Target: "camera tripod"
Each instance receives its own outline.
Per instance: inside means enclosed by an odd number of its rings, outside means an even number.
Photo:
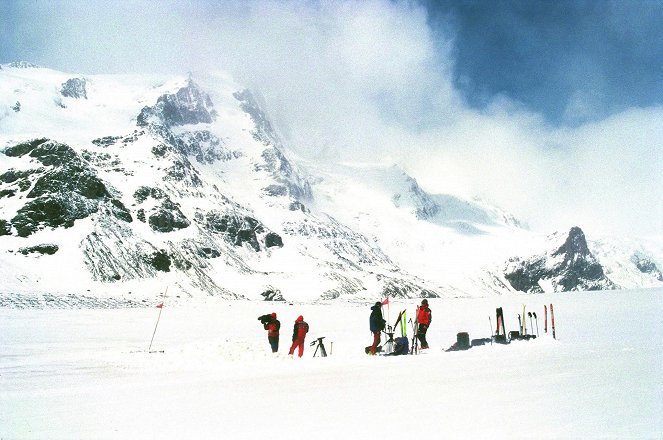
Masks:
[[[313,346],[317,344],[316,350],[315,351],[313,357],[315,357],[319,348],[321,351],[321,357],[327,357],[327,353],[323,343],[322,341],[325,337],[321,337],[319,338],[318,338],[314,341],[310,343],[310,346]]]

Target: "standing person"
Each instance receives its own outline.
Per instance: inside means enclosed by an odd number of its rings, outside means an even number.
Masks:
[[[268,321],[264,325],[264,329],[267,330],[268,340],[273,352],[274,353],[278,352],[279,340],[280,321],[277,318],[277,313],[271,313],[271,315],[268,315]]]
[[[420,343],[421,349],[427,349],[429,348],[428,344],[426,340],[426,333],[429,326],[432,321],[432,313],[428,305],[427,299],[422,299],[421,305],[418,309],[417,319],[418,325],[417,337]]]
[[[293,355],[296,347],[298,347],[298,355],[301,359],[304,351],[304,342],[306,335],[309,330],[309,325],[303,320],[303,316],[300,315],[296,320],[294,325],[292,338],[293,342],[291,347],[289,351],[289,355]]]
[[[373,334],[373,343],[368,354],[375,355],[377,346],[380,342],[380,336],[381,332],[385,327],[386,322],[383,318],[381,309],[382,303],[377,301],[374,306],[371,307],[371,313],[369,319],[369,324],[370,330]]]

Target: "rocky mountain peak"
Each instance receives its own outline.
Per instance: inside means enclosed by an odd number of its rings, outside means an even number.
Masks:
[[[137,119],[137,126],[147,126],[151,124],[159,125],[167,127],[178,126],[189,124],[210,123],[214,121],[217,114],[211,99],[208,94],[201,89],[193,80],[189,79],[186,85],[173,94],[166,94],[162,95],[157,99],[157,103],[151,107],[147,106],[142,109]]]
[[[571,228],[564,244],[555,251],[552,255],[554,256],[565,255],[565,260],[569,260],[576,256],[588,257],[591,254],[588,248],[587,242],[584,233],[581,228],[575,226]]]
[[[582,290],[590,290],[613,289],[618,288],[605,274],[602,266],[590,251],[583,230],[578,227],[572,227],[562,246],[558,244],[559,235],[555,234],[550,238],[555,247],[541,255],[535,255],[525,260],[514,258],[507,263],[504,273],[507,280],[515,290],[534,293]]]

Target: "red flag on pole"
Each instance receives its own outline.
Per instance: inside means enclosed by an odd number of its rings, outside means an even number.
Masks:
[[[382,302],[382,305],[388,305],[389,303],[389,297],[385,297],[387,298]]]
[[[163,302],[161,303],[160,304],[155,307],[157,308],[161,308],[159,309],[163,308]]]

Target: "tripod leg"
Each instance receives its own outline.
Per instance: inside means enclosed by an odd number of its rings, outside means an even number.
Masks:
[[[316,347],[316,349],[314,353],[314,356],[312,357],[315,357],[317,353],[318,349],[320,346],[320,345],[319,343]]]
[[[321,351],[321,357],[327,357],[327,355],[326,350],[324,346],[321,341],[320,345]]]

